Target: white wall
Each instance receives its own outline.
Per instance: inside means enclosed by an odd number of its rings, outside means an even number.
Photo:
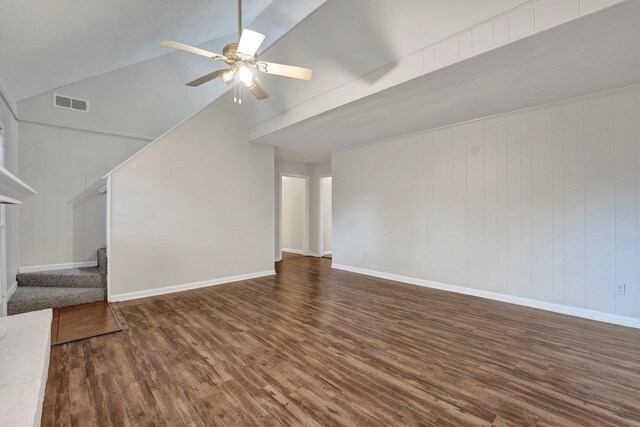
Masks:
[[[0,96],[0,124],[6,145],[5,162],[6,169],[18,176],[20,176],[18,172],[18,124],[3,96]],[[6,206],[6,234],[7,278],[6,282],[9,289],[16,281],[15,276],[18,270],[18,215],[20,207],[16,206]],[[0,307],[5,303],[0,295]]]
[[[290,177],[284,176],[282,180],[282,244],[283,250],[287,249],[302,252],[304,248],[305,220],[307,181],[305,178]]]
[[[176,290],[178,285],[195,286],[255,275],[272,274],[274,266],[274,147],[247,143],[243,124],[238,123],[239,109],[226,95],[163,136],[111,175],[111,228],[109,250],[109,264],[110,298],[117,300]]]
[[[20,122],[20,151],[19,162],[21,179],[36,190],[38,194],[25,200],[20,209],[20,267],[91,261],[96,260],[96,250],[106,246],[106,197],[96,191],[107,182],[101,178],[114,167],[145,146],[150,141],[76,130],[53,126]]]
[[[333,154],[333,179],[334,263],[386,273],[630,317],[638,318],[638,230],[640,217],[638,209],[640,181],[639,143],[640,94],[637,88],[462,124],[435,131],[399,138],[393,141]],[[626,295],[616,295],[615,283],[626,283]]]
[[[322,210],[322,225],[323,251],[325,254],[332,251],[332,177],[325,177],[321,179],[322,204],[321,202]]]

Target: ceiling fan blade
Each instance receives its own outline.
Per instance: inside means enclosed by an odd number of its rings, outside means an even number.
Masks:
[[[311,80],[313,73],[312,69],[281,64],[259,61],[256,65],[257,70],[268,74],[272,74],[287,77],[305,80]]]
[[[241,37],[236,51],[249,57],[253,57],[255,55],[265,38],[265,35],[248,29],[243,29]]]
[[[253,80],[255,84],[253,88],[250,89],[251,93],[254,95],[257,100],[260,100],[268,98],[269,94],[268,93],[257,76],[254,75],[254,76]]]
[[[227,61],[227,58],[225,56],[221,55],[198,48],[187,45],[177,42],[169,40],[164,40],[160,43],[165,46],[170,47],[210,58],[217,60],[223,61]]]
[[[186,85],[191,87],[195,87],[199,86],[216,78],[220,76],[225,72],[229,70],[230,69],[220,69],[208,74],[203,76],[188,83]]]

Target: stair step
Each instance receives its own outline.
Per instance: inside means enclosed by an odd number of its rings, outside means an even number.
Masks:
[[[88,267],[84,268],[78,268],[59,270],[17,274],[16,278],[18,283],[18,288],[23,287],[71,288],[99,288],[101,289],[106,287],[106,274],[102,274],[101,270],[97,267]]]
[[[60,287],[39,287],[19,286],[9,300],[7,306],[7,310],[9,315],[22,313],[50,308],[58,308],[87,303],[106,300],[106,289],[102,288]]]

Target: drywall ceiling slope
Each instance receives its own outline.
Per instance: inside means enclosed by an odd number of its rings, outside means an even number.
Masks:
[[[249,125],[255,125],[305,101],[312,99],[363,75],[371,72],[421,49],[530,1],[526,0],[395,0],[330,0],[265,52],[261,58],[268,61],[296,64],[315,69],[312,82],[299,81],[272,76],[261,77],[270,92],[269,101],[247,105],[252,121]]]
[[[50,92],[21,101],[18,105],[18,112],[21,120],[138,137],[153,140],[181,121],[207,105],[229,89],[220,79],[197,88],[186,87],[185,83],[221,67],[220,63],[206,58],[160,46],[159,41],[166,37],[189,43],[189,38],[182,38],[181,30],[167,31],[152,36],[154,49],[158,49],[167,54],[105,73],[56,89],[55,93],[90,100],[90,114],[60,109],[52,107],[52,96]],[[267,37],[262,47],[268,47],[322,4],[326,0],[272,0],[267,8],[251,22],[247,21],[245,26],[264,33]],[[199,45],[203,48],[220,53],[224,45],[237,39],[233,29],[233,33]],[[183,20],[185,28],[190,25],[188,21]]]
[[[164,54],[166,50],[157,43],[169,35],[186,43],[197,45],[207,41],[216,39],[236,31],[236,0],[109,0],[65,0],[49,1],[27,0],[1,0],[0,8],[0,73],[9,92],[18,101],[54,88]],[[269,6],[272,0],[244,0],[244,13],[246,22],[251,22]]]
[[[630,1],[537,34],[481,55],[463,61],[303,121],[255,140],[257,142],[271,144],[291,152],[297,152],[307,158],[311,155],[321,157],[332,151],[502,113],[563,100],[622,87],[640,82],[640,2]]]

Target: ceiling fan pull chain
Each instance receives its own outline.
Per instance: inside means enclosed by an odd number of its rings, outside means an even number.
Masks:
[[[237,103],[237,76],[234,76],[234,83],[233,87],[234,99],[234,103]]]

